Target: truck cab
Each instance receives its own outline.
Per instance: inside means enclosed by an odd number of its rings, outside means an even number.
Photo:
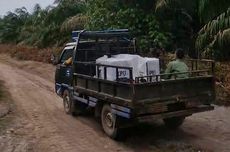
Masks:
[[[67,43],[62,52],[59,59],[56,67],[55,78],[55,87],[56,93],[60,96],[62,96],[63,92],[63,89],[67,87],[72,86],[73,76],[71,75],[73,75],[72,71],[73,72],[72,68],[73,68],[72,64],[65,65],[65,61],[73,57],[73,54],[76,47],[76,43],[74,42],[71,43]]]

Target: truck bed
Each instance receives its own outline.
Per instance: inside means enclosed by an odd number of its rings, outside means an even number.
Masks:
[[[196,111],[199,112],[214,109],[209,105],[215,101],[214,77],[210,75],[204,76],[198,76],[185,79],[169,80],[147,83],[130,83],[109,81],[74,73],[75,81],[74,88],[76,92],[88,95],[98,99],[102,101],[109,102],[113,104],[129,108],[131,112],[132,111],[136,111],[129,117],[138,117],[143,118],[149,116],[161,114],[163,119],[162,113],[171,113],[175,112],[184,111],[186,116],[186,110],[188,115],[190,115]],[[165,117],[171,116],[166,114]]]

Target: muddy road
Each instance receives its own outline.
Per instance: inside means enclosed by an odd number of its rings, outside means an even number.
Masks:
[[[90,114],[86,116],[74,117],[65,114],[63,109],[62,100],[55,94],[54,89],[53,77],[55,68],[51,65],[29,61],[17,61],[1,54],[0,59],[0,79],[6,82],[5,84],[11,95],[15,105],[13,112],[14,118],[13,122],[7,130],[0,135],[0,148],[2,152],[14,151],[17,152],[31,151],[46,152],[100,152],[118,152],[134,151],[138,152],[161,151],[203,151],[226,152],[230,151],[230,108],[216,107],[214,111],[196,114],[188,118],[180,129],[175,131],[169,130],[165,128],[162,122],[157,122],[153,124],[143,124],[128,130],[127,131],[127,138],[121,142],[116,142],[108,138],[103,132],[99,122],[94,119]]]

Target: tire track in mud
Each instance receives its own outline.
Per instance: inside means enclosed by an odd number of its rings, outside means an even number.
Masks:
[[[51,88],[54,84],[37,76],[6,65],[0,64],[0,69],[4,69],[4,73],[3,71],[0,72],[7,85],[10,90],[12,97],[16,103],[18,111],[20,113],[20,118],[25,120],[25,124],[28,125],[29,124],[33,126],[30,131],[37,139],[38,145],[35,145],[35,149],[39,149],[41,151],[108,151],[130,151],[126,148],[122,148],[115,142],[111,140],[101,133],[100,135],[87,125],[78,120],[78,118],[74,118],[64,114],[62,107],[62,103],[59,97],[58,98]]]

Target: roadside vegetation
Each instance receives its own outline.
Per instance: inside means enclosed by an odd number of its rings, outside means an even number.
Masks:
[[[18,59],[19,60],[29,60],[41,62],[47,63],[51,63],[51,55],[54,54],[60,54],[62,47],[58,48],[60,47],[39,48],[26,45],[22,45],[8,44],[0,44],[0,53],[5,53],[9,55],[14,58]]]
[[[55,0],[55,5],[42,9],[39,4],[35,5],[32,13],[29,13],[24,7],[16,9],[14,12],[9,12],[0,19],[0,43],[10,43],[24,45],[29,45],[35,47],[44,48],[52,46],[61,46],[66,42],[70,40],[70,34],[72,30],[90,29],[91,30],[102,30],[122,28],[128,28],[137,38],[141,52],[148,53],[150,48],[154,48],[163,49],[167,51],[172,51],[176,48],[180,47],[185,48],[191,57],[197,57],[201,55],[214,58],[221,60],[225,60],[229,58],[230,54],[228,50],[230,37],[230,1],[226,0],[219,1],[215,0],[154,0],[156,1],[136,0],[127,1],[121,0],[113,0],[109,1],[103,0]]]

